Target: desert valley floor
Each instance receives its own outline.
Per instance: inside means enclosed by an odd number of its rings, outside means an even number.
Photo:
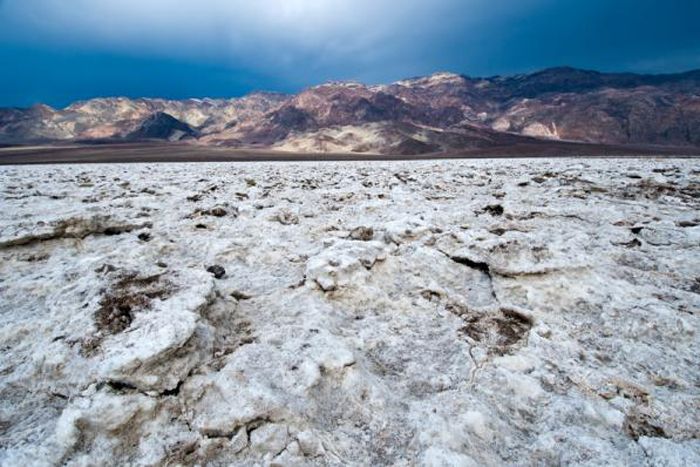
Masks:
[[[559,465],[700,465],[700,164],[697,159],[623,159],[462,160],[394,162],[127,164],[0,167],[0,465]]]

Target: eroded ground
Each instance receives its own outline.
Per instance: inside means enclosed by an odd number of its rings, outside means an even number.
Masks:
[[[113,165],[0,167],[0,465],[231,465],[552,465],[700,465],[700,360],[698,349],[700,294],[700,164],[695,160],[491,160],[487,161]]]

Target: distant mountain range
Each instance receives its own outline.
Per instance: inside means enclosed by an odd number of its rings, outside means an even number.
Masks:
[[[475,78],[449,73],[439,73],[389,84],[369,86],[352,82],[333,82],[310,88],[295,95],[256,93],[237,99],[191,99],[185,100],[101,98],[75,103],[59,111],[43,104],[26,109],[10,108],[0,109],[0,144],[34,144],[64,142],[96,143],[151,140],[180,141],[213,146],[275,149],[298,152],[345,152],[391,154],[418,154],[509,145],[536,139],[571,141],[616,145],[650,145],[700,147],[700,70],[668,75],[609,74],[564,67],[548,69],[536,73],[504,77]]]

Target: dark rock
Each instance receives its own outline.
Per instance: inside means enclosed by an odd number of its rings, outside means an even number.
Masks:
[[[215,217],[223,217],[227,215],[227,210],[222,207],[217,206],[207,211],[208,214]]]
[[[207,272],[211,273],[217,279],[221,279],[226,273],[225,269],[222,266],[218,265],[213,265],[206,268]]]
[[[630,248],[637,248],[642,246],[642,242],[637,238],[635,238],[630,241],[630,242],[623,243],[620,245]]]
[[[499,204],[494,204],[496,205],[490,205],[485,207],[483,211],[493,216],[501,216],[504,214],[504,210],[503,206]]]
[[[125,230],[119,227],[108,227],[102,232],[107,236],[114,236],[122,234]]]

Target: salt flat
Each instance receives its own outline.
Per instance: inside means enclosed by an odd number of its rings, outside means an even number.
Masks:
[[[700,164],[694,159],[572,160],[574,159],[397,162],[81,165],[0,167],[0,465],[553,465],[700,465]]]

